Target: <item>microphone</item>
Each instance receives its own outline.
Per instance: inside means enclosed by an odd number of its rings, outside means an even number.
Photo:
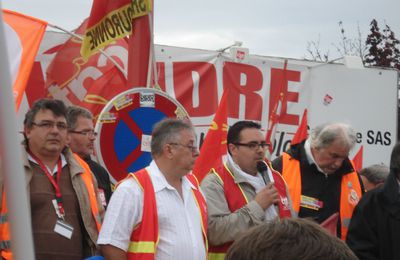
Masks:
[[[258,161],[256,166],[258,173],[259,171],[265,183],[266,184],[267,184],[271,181],[268,174],[268,168],[267,164],[263,161]]]
[[[268,168],[267,164],[263,161],[258,161],[256,166],[258,173],[259,171],[266,185],[271,182],[270,178],[268,174]],[[274,203],[275,208],[278,212],[278,204],[276,203]]]

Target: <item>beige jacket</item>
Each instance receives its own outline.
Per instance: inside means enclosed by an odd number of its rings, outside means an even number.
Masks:
[[[218,177],[214,173],[209,173],[204,179],[201,184],[201,188],[206,198],[208,209],[208,233],[209,243],[214,246],[216,246],[233,241],[239,237],[243,232],[247,231],[250,227],[261,224],[265,219],[265,212],[261,207],[254,199],[256,195],[255,189],[241,175],[237,173],[235,169],[228,160],[226,164],[227,167],[235,177],[235,183],[240,183],[243,191],[249,203],[234,212],[230,211],[224,192],[223,185]],[[291,206],[291,201],[289,197],[289,202]]]

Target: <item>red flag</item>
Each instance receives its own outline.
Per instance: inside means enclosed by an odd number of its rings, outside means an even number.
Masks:
[[[284,82],[286,82],[287,74],[286,76],[287,69],[287,65],[288,61],[286,60],[284,61],[283,78],[280,88],[280,95],[278,101],[274,105],[272,111],[271,110],[269,114],[270,114],[267,127],[266,140],[266,142],[270,144],[269,147],[269,151],[271,155],[273,151],[273,146],[276,130],[277,125],[278,125],[281,113],[281,109],[284,97],[284,95],[282,89],[284,86]]]
[[[90,110],[95,116],[99,114],[107,102],[120,93],[128,89],[125,77],[115,64],[99,52],[92,55],[87,59],[81,56],[80,50],[82,41],[75,37],[71,37],[58,51],[56,55],[47,69],[46,88],[45,92],[51,97],[63,100],[64,102],[84,107]],[[117,49],[128,49],[126,39],[120,39],[106,46],[105,51],[118,64],[123,68],[125,61],[112,50]],[[75,32],[79,36],[85,32],[87,21],[85,20]]]
[[[355,156],[354,155],[353,161],[355,168],[356,171],[360,171],[362,169],[363,161],[363,147],[362,144],[359,150]]]
[[[226,142],[228,128],[227,123],[227,101],[228,91],[225,90],[217,110],[213,121],[208,131],[204,141],[200,150],[200,154],[197,159],[193,168],[193,172],[196,176],[200,182],[206,176],[210,169],[222,163],[222,156],[227,153],[227,140]]]
[[[83,57],[87,58],[98,50],[106,46],[116,40],[121,39],[130,34],[132,30],[132,19],[140,17],[149,13],[152,9],[151,0],[115,0],[111,1],[107,0],[94,0],[93,3],[89,19],[81,49],[81,53]]]
[[[5,24],[5,38],[8,44],[8,48],[10,63],[10,68],[12,76],[12,80],[16,109],[18,109],[22,99],[36,55],[47,25],[47,22],[15,12],[7,10],[3,10],[3,17]]]
[[[336,237],[337,235],[337,225],[339,218],[339,213],[335,213],[330,216],[330,217],[320,224],[320,226],[324,228],[328,233]]]
[[[132,35],[129,40],[128,75],[127,83],[129,87],[144,87],[152,84],[148,81],[149,73],[151,66],[150,57],[152,43],[151,38],[152,33],[152,28],[150,23],[151,17],[150,15],[146,15],[133,20],[132,24],[133,28]]]
[[[291,145],[299,144],[300,143],[307,139],[308,135],[308,130],[307,123],[308,125],[307,114],[308,112],[306,108],[303,113],[302,119],[300,124],[291,142]]]

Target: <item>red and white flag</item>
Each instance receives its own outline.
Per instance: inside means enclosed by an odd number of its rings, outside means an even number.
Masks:
[[[16,108],[18,111],[26,86],[38,49],[46,28],[47,22],[31,17],[13,11],[3,10],[3,17],[5,28],[5,37],[8,48],[8,55],[10,63],[10,67],[12,78],[13,92]]]
[[[107,58],[101,53],[97,52],[88,58],[82,57],[80,52],[82,41],[76,37],[72,37],[62,45],[58,50],[56,55],[47,69],[46,74],[47,75],[45,91],[47,95],[57,99],[63,100],[66,104],[70,103],[84,107],[92,112],[96,117],[104,107],[112,98],[128,89],[125,76],[116,66],[116,65]],[[126,69],[126,59],[122,60],[120,56],[114,55],[116,49],[125,51],[129,48],[126,39],[119,39],[109,44],[104,50],[122,69]],[[87,24],[86,20],[75,30],[75,34],[82,35],[85,31]],[[31,91],[28,86],[28,93]],[[69,97],[66,101],[65,96]],[[32,92],[37,90],[33,88]]]
[[[81,53],[83,57],[87,58],[102,48],[103,48],[114,41],[125,37],[131,34],[132,30],[132,20],[141,16],[148,14],[152,10],[151,0],[144,0],[140,1],[136,0],[115,0],[111,1],[107,0],[94,0],[81,49]]]
[[[227,108],[227,104],[228,92],[226,88],[219,104],[218,108],[213,121],[208,131],[201,148],[199,157],[197,159],[193,168],[193,173],[197,178],[200,182],[206,176],[210,169],[222,163],[222,158],[227,152],[227,130],[228,132],[227,117],[228,113]]]

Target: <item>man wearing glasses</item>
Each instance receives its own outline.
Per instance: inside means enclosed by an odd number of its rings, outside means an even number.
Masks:
[[[335,218],[329,218],[339,213],[339,221],[332,226],[336,228],[336,235],[341,239],[345,240],[350,220],[355,207],[361,197],[363,190],[360,178],[348,156],[350,151],[354,146],[356,142],[356,133],[348,124],[340,123],[329,123],[319,125],[313,129],[308,139],[292,147],[272,162],[274,168],[281,172],[288,185],[294,208],[299,217],[313,219],[319,223],[326,223]]]
[[[211,170],[203,181],[201,186],[205,194],[208,208],[209,224],[208,232],[210,244],[209,255],[210,259],[222,259],[232,242],[251,227],[276,218],[290,217],[293,213],[291,207],[287,188],[280,174],[272,170],[265,158],[265,153],[268,146],[263,135],[260,130],[261,126],[257,123],[250,121],[239,121],[230,127],[227,136],[227,146],[228,153],[226,163]]]
[[[101,225],[101,216],[104,210],[97,196],[97,184],[87,164],[75,154],[66,146],[67,138],[66,108],[63,102],[59,100],[42,99],[35,102],[25,116],[24,125],[24,157],[22,161],[24,167],[27,184],[21,184],[22,188],[27,187],[30,204],[31,216],[35,254],[35,259],[82,259],[95,255],[99,252],[96,242]],[[10,249],[8,223],[2,222],[0,226],[0,243],[5,253]],[[5,210],[6,206],[3,201],[0,219],[4,222],[7,218]]]
[[[99,195],[102,203],[105,209],[109,201],[112,193],[109,175],[105,168],[90,158],[94,151],[94,141],[96,138],[97,134],[94,130],[92,113],[86,109],[76,106],[71,106],[67,108],[68,136],[68,140],[69,146],[73,152],[79,155],[87,163],[97,179]]]
[[[207,249],[207,216],[205,200],[199,188],[197,181],[190,172],[199,153],[196,143],[196,137],[193,127],[184,121],[173,119],[165,119],[155,125],[152,133],[151,152],[153,159],[149,166],[131,174],[119,184],[114,192],[107,210],[102,229],[98,241],[106,258],[111,260],[124,259],[150,259],[205,260]]]

